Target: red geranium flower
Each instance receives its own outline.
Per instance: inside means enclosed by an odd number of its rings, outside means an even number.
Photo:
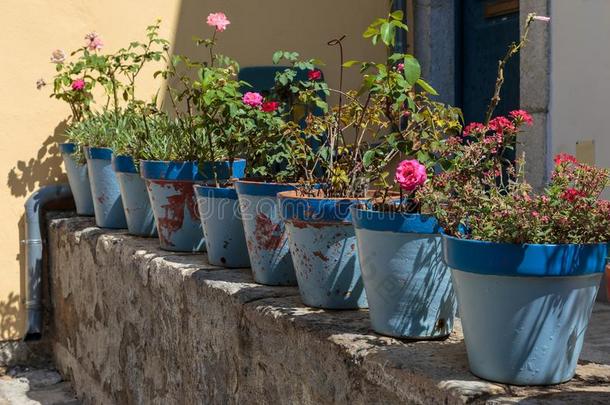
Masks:
[[[311,69],[308,73],[308,79],[311,81],[316,81],[321,79],[322,75],[321,71],[316,69],[312,70]]]
[[[558,166],[564,163],[572,163],[577,164],[578,162],[576,158],[572,155],[567,153],[560,153],[554,157],[554,164]]]

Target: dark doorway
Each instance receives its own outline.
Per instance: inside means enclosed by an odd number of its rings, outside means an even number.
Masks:
[[[461,96],[461,103],[466,124],[475,121],[483,121],[495,84],[498,60],[504,56],[510,43],[519,41],[519,0],[463,0],[458,2],[458,12],[461,16],[461,24],[457,24],[461,31],[461,54],[458,46],[458,54],[462,57],[461,70],[461,81],[458,85],[458,92]],[[514,57],[507,65],[505,71],[505,83],[502,90],[500,103],[494,115],[502,115],[519,108],[519,57]]]

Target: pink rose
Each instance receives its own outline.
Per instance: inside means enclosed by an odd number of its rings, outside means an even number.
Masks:
[[[221,12],[216,13],[212,13],[208,15],[207,20],[208,25],[215,28],[219,32],[223,32],[230,23],[225,14]]]
[[[91,51],[95,51],[100,50],[102,49],[104,44],[100,36],[95,32],[91,32],[85,36],[86,44],[85,42],[85,47],[86,47]]]
[[[414,191],[425,183],[427,179],[427,174],[426,167],[416,160],[403,160],[397,167],[395,175],[395,181],[399,184],[400,188],[408,192]]]
[[[254,92],[248,92],[243,95],[242,101],[246,104],[252,107],[260,107],[263,101],[263,97],[261,94]]]
[[[84,79],[79,79],[81,78],[74,80],[71,85],[72,89],[75,91],[81,91],[83,90],[85,86],[85,82]]]

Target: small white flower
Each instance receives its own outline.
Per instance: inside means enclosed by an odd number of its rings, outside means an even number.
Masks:
[[[61,63],[66,60],[66,55],[64,51],[60,49],[57,49],[52,52],[51,57],[50,59],[52,63]]]

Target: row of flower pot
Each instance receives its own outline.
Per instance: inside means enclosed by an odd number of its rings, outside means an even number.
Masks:
[[[130,233],[141,236],[158,236],[163,250],[198,252],[206,250],[211,264],[227,267],[251,267],[255,282],[267,285],[298,285],[302,301],[309,306],[328,309],[369,308],[372,328],[378,333],[400,338],[429,339],[446,337],[452,332],[458,301],[470,366],[473,374],[489,380],[522,385],[555,384],[569,380],[573,376],[606,259],[606,244],[574,245],[524,245],[475,241],[443,235],[436,220],[427,215],[376,211],[368,208],[366,199],[333,199],[300,196],[291,185],[238,180],[233,189],[207,186],[214,168],[218,177],[229,178],[228,162],[203,164],[142,161],[139,172],[130,157],[113,157],[110,148],[89,148],[85,150],[87,165],[80,165],[73,158],[74,144],[62,144],[61,149],[79,215],[95,215],[97,226],[109,228],[128,228]],[[233,161],[233,177],[243,177],[246,161]]]

